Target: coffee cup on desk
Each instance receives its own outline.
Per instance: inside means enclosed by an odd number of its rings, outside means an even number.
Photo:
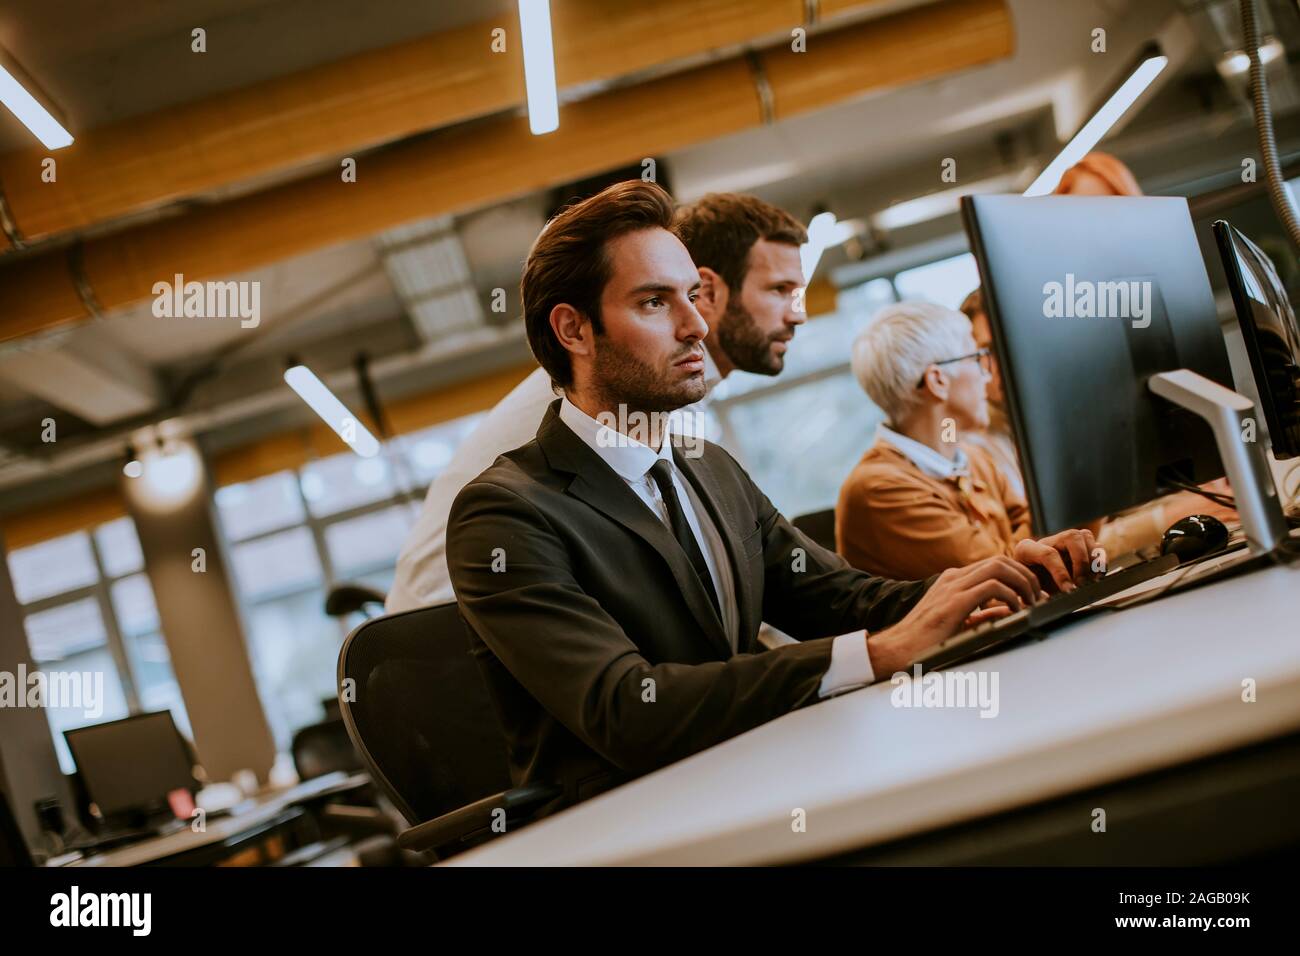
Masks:
[[[232,781],[240,790],[245,795],[250,797],[256,794],[259,790],[259,786],[256,774],[253,770],[245,768],[237,771],[232,776]]]

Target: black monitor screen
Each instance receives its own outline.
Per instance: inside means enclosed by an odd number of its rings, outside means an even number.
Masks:
[[[1253,375],[1257,402],[1262,408],[1268,436],[1276,458],[1300,457],[1300,329],[1277,270],[1272,261],[1259,247],[1227,222],[1219,220],[1213,226]]]
[[[89,796],[105,817],[155,808],[164,804],[168,793],[178,788],[193,788],[195,783],[190,753],[169,712],[161,711],[64,732],[65,737]]]
[[[1036,533],[1041,535],[1080,525],[1149,501],[1183,483],[1203,483],[1224,475],[1213,434],[1204,420],[1152,394],[1147,383],[1157,373],[1186,368],[1229,388],[1233,379],[1209,283],[1185,199],[1165,197],[971,196],[963,199],[965,221],[979,269]]]

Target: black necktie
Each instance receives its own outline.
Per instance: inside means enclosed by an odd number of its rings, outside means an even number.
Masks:
[[[704,556],[687,520],[674,487],[670,461],[660,458],[649,471],[668,509],[672,532],[686,554],[711,601],[720,622],[722,618],[718,597]]]

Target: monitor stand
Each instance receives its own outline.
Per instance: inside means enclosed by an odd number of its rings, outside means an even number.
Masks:
[[[1210,425],[1234,495],[1235,503],[1250,552],[1254,555],[1272,553],[1289,536],[1288,526],[1278,499],[1273,477],[1260,442],[1243,440],[1246,420],[1252,420],[1255,432],[1260,431],[1254,405],[1248,398],[1186,368],[1154,374],[1148,381],[1148,387],[1155,394],[1199,416]]]

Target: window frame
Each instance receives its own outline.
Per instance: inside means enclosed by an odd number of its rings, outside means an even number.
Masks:
[[[69,605],[94,597],[105,629],[106,642],[118,673],[129,715],[135,715],[143,712],[136,684],[136,678],[130,666],[129,656],[111,597],[111,586],[119,581],[147,572],[144,565],[111,577],[107,573],[95,532],[100,526],[111,522],[101,523],[76,532],[87,536],[97,575],[94,583],[58,593],[19,606],[28,654],[33,654],[27,632],[27,618],[31,615]],[[33,655],[33,663],[44,671],[51,664],[36,661]]]

